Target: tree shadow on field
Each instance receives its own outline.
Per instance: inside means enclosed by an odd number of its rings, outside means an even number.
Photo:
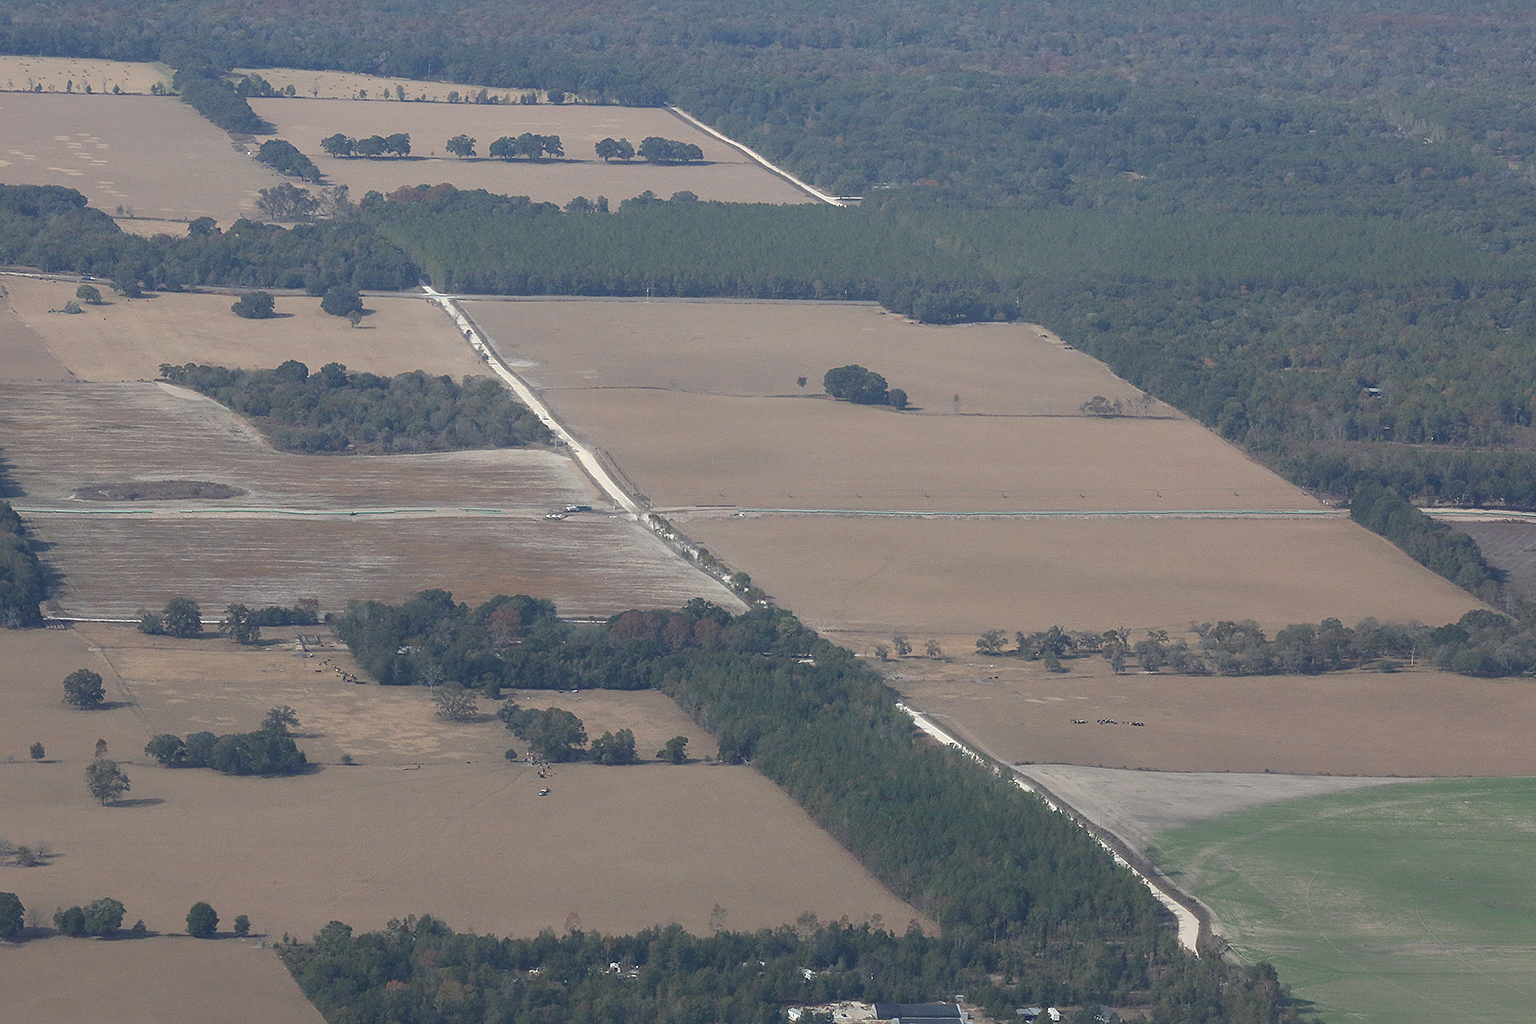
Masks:
[[[132,701],[105,701],[89,709],[95,711],[107,711],[118,710],[124,708],[137,706],[136,702]]]
[[[164,803],[163,798],[130,798],[113,801],[106,806],[113,808],[134,808],[160,805]]]
[[[26,496],[26,491],[13,481],[9,473],[12,464],[4,457],[4,449],[0,447],[0,499],[8,499]]]

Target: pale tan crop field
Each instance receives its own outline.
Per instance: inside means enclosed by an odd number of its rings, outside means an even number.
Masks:
[[[47,57],[16,55],[0,55],[0,80],[5,91],[27,91],[40,84],[44,93],[83,93],[88,85],[97,94],[110,94],[114,86],[127,94],[149,93],[154,85],[158,84],[168,89],[172,81],[172,71],[163,64],[139,63],[66,57]]]
[[[1073,629],[1186,630],[1190,622],[1253,619],[1269,630],[1335,616],[1350,624],[1371,615],[1383,621],[1451,622],[1481,604],[1462,590],[1421,568],[1386,541],[1342,519],[1055,518],[1051,519],[877,519],[866,517],[765,516],[685,519],[680,527],[726,563],[749,571],[754,582],[816,629],[888,640],[890,631],[967,636],[966,647],[986,628],[1031,632],[1055,625]]]
[[[293,84],[297,98],[358,100],[360,91],[366,92],[367,101],[396,101],[397,89],[404,89],[407,101],[448,103],[448,93],[457,91],[461,96],[477,94],[482,87],[458,83],[419,80],[345,72],[283,68],[233,69],[232,76],[258,75],[279,90]],[[526,89],[522,90],[491,90],[499,103],[516,103],[524,94],[533,93],[541,102],[547,102],[547,93],[541,90]]]
[[[208,900],[227,926],[236,914],[247,913],[257,934],[308,936],[333,918],[367,931],[408,913],[434,913],[458,929],[528,936],[545,927],[562,930],[572,913],[586,929],[616,934],[675,920],[695,933],[707,929],[716,904],[725,910],[730,928],[774,927],[810,910],[825,919],[868,920],[877,914],[899,927],[917,915],[886,891],[776,788],[751,768],[717,765],[559,766],[544,780],[528,762],[508,763],[502,751],[518,742],[493,718],[462,726],[436,721],[426,692],[341,682],[320,657],[298,659],[287,645],[242,650],[222,640],[149,643],[130,629],[96,626],[88,630],[0,634],[0,733],[17,762],[0,764],[0,815],[13,842],[49,842],[56,855],[44,869],[5,868],[7,888],[49,918],[54,908],[111,893],[152,930],[179,932],[191,902]],[[233,778],[205,770],[159,768],[140,752],[154,733],[254,727],[263,708],[284,703],[298,711],[298,744],[326,760],[338,747],[355,754],[355,767],[329,763],[313,774],[279,779]],[[646,757],[672,735],[689,735],[694,756],[713,752],[713,742],[659,694],[538,694],[522,696],[529,706],[567,706],[593,728],[633,727]],[[124,667],[109,679],[109,698],[131,704],[93,713],[60,708],[62,674],[103,657]],[[131,778],[132,788],[121,806],[100,808],[86,794],[82,774],[100,737]],[[25,743],[44,741],[49,759],[38,765],[25,758]]]
[[[832,367],[857,363],[879,373],[907,392],[915,414],[953,416],[958,395],[960,416],[1079,416],[1081,404],[1098,394],[1140,412],[1143,394],[1092,358],[1065,345],[1055,335],[1034,324],[920,325],[873,304],[773,301],[522,298],[485,298],[464,300],[461,307],[530,382],[546,392],[585,388],[645,388],[719,396],[772,397],[823,394],[822,377]],[[1183,418],[1168,406],[1150,399],[1144,408],[1152,417]]]
[[[255,216],[259,190],[279,184],[283,178],[232,146],[229,136],[174,97],[61,94],[0,93],[0,122],[6,125],[5,139],[0,144],[0,183],[61,185],[81,191],[93,206],[112,215],[120,205],[138,216],[160,219],[190,219],[209,215],[225,225],[242,216]]]
[[[48,312],[73,299],[77,285],[7,275],[0,280],[9,297],[0,301],[0,324],[10,317],[42,340],[49,352],[81,379],[95,381],[152,380],[159,376],[159,365],[193,363],[267,369],[296,358],[315,370],[327,362],[338,361],[353,369],[388,375],[418,370],[457,377],[490,374],[483,361],[468,347],[441,309],[421,296],[369,294],[364,301],[370,312],[355,329],[344,319],[321,312],[318,298],[305,295],[277,295],[277,319],[245,320],[230,312],[233,294],[165,293],[133,301],[113,294],[104,282],[97,285],[109,305],[87,306],[80,316]],[[0,379],[13,377],[1,365]],[[15,327],[0,327],[0,337]],[[37,375],[17,372],[23,380]]]
[[[355,201],[370,189],[388,193],[400,187],[440,183],[563,204],[578,195],[608,197],[611,206],[649,190],[665,199],[680,191],[692,191],[701,199],[733,202],[800,203],[815,199],[726,143],[703,132],[664,109],[589,105],[451,104],[290,98],[251,100],[253,110],[276,127],[276,134],[309,155],[331,184],[347,184]],[[702,165],[654,165],[642,160],[604,162],[596,156],[594,145],[604,137],[627,138],[637,147],[649,135],[697,144],[705,155]],[[403,132],[411,135],[410,157],[370,159],[330,157],[320,147],[321,140],[337,133],[357,138]],[[560,136],[566,156],[562,159],[504,161],[488,157],[489,146],[498,138],[526,133]],[[461,159],[448,154],[445,142],[461,133],[476,139],[476,158]]]
[[[1067,673],[1052,674],[1041,665],[1008,657],[985,658],[956,646],[957,658],[948,664],[913,657],[882,666],[908,703],[963,740],[1007,763],[1066,764],[1173,772],[1243,772],[1312,775],[1522,777],[1536,774],[1536,754],[1527,740],[1536,726],[1536,685],[1525,679],[1483,680],[1432,671],[1330,673],[1321,676],[1193,677],[1132,672],[1116,677],[1100,657],[1064,660]]]
[[[304,998],[274,950],[261,947],[259,940],[202,941],[183,935],[107,942],[61,938],[0,946],[0,972],[5,978],[6,1013],[32,1024],[141,1024],[146,1021],[164,1024],[323,1024],[321,1014]]]

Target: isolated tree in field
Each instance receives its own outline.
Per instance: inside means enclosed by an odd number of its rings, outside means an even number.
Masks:
[[[0,892],[0,939],[11,939],[20,934],[25,925],[25,908],[16,894],[9,892]]]
[[[187,931],[190,935],[200,938],[212,938],[216,934],[219,919],[217,913],[208,903],[200,901],[191,907],[186,919]]]
[[[635,147],[625,139],[615,140],[611,138],[605,138],[596,144],[596,153],[605,163],[615,158],[627,161],[631,160],[635,155]]]
[[[464,134],[460,134],[448,140],[446,144],[447,151],[461,158],[471,157],[475,155],[475,139]]]
[[[1001,653],[1006,643],[1006,633],[1000,629],[992,629],[983,633],[976,641],[976,649],[979,654],[996,655]]]
[[[591,760],[601,765],[628,765],[637,763],[634,734],[628,729],[620,729],[617,733],[605,732],[591,743],[590,754]]]
[[[892,634],[892,644],[897,657],[905,657],[911,654],[912,648],[907,636],[903,633],[899,633]]]
[[[115,801],[131,788],[129,778],[112,759],[103,758],[94,761],[87,767],[85,774],[88,790],[93,798],[97,798],[102,806]]]
[[[76,293],[76,298],[92,305],[101,305],[103,301],[101,293],[95,286],[87,284],[82,284],[78,286]]]
[[[104,738],[99,738],[96,742],[94,750],[94,759],[98,761],[106,757],[108,750],[107,743]]]
[[[942,649],[939,643],[933,640],[928,640],[925,645],[925,653],[928,658],[936,660],[943,657]]]
[[[349,317],[354,314],[361,315],[364,308],[360,292],[356,289],[341,285],[336,285],[327,289],[321,301],[321,310],[330,315],[341,317]]]
[[[666,742],[662,749],[657,752],[656,757],[660,760],[675,765],[681,765],[687,762],[686,749],[688,741],[687,736],[676,736]]]
[[[571,712],[556,708],[541,710],[520,708],[509,704],[497,713],[511,732],[523,739],[545,760],[558,763],[578,760],[583,755],[581,749],[588,741],[582,721]]]
[[[234,919],[233,928],[234,935],[238,938],[242,938],[248,936],[250,931],[250,922],[247,915],[241,914]]]
[[[182,767],[186,762],[187,748],[185,741],[172,734],[158,734],[151,739],[145,748],[145,753],[155,758],[163,767]]]
[[[459,722],[473,720],[479,713],[478,699],[476,693],[465,688],[461,683],[451,681],[433,688],[432,699],[438,716],[447,720]]]
[[[139,617],[137,627],[140,632],[150,635],[163,635],[165,631],[163,619],[159,613],[144,609],[140,609],[138,613]]]
[[[105,701],[105,693],[101,675],[87,669],[77,669],[64,679],[65,702],[78,709],[92,709],[100,707]]]
[[[335,157],[353,157],[357,145],[356,141],[339,132],[322,140],[320,144],[323,151]]]
[[[262,731],[270,732],[282,736],[287,736],[290,729],[299,726],[299,719],[295,710],[288,705],[269,709],[260,727]]]
[[[45,756],[45,750],[44,745],[40,742],[35,742],[31,744],[29,752],[32,759],[36,761],[41,761]]]
[[[186,597],[176,597],[168,602],[160,616],[165,634],[173,637],[188,638],[202,635],[202,624],[200,608],[196,602]]]
[[[258,209],[267,216],[275,220],[302,221],[311,219],[320,207],[322,201],[306,189],[287,182],[260,190],[256,203]]]
[[[275,300],[271,294],[260,290],[245,294],[231,306],[231,310],[238,316],[247,319],[261,319],[272,318],[275,314]]]
[[[833,398],[859,404],[888,404],[889,392],[885,378],[857,364],[851,364],[826,371],[823,382],[825,392]]]
[[[908,404],[908,397],[905,391],[899,388],[891,388],[888,393],[888,404],[892,407],[900,410],[906,408]]]
[[[125,914],[125,906],[119,901],[110,897],[103,897],[93,901],[83,909],[84,917],[85,934],[92,936],[110,937],[121,927]]]
[[[223,632],[240,645],[253,645],[260,641],[260,627],[249,608],[243,604],[235,603],[227,606],[220,627]]]

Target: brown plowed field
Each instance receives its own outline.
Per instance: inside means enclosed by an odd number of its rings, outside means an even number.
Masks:
[[[209,215],[225,225],[242,216],[254,216],[259,190],[277,185],[284,179],[231,145],[230,137],[173,96],[63,94],[0,93],[0,120],[7,128],[0,150],[0,180],[8,184],[54,184],[76,189],[89,198],[91,205],[110,214],[120,205],[141,217],[189,219]]]
[[[489,370],[461,338],[440,309],[418,295],[367,295],[364,305],[372,311],[355,330],[346,320],[321,312],[318,297],[279,295],[275,301],[279,319],[243,320],[229,311],[234,297],[226,294],[163,294],[133,301],[114,296],[104,283],[97,283],[110,305],[87,306],[80,316],[49,312],[73,298],[77,285],[14,277],[0,279],[10,297],[0,307],[0,321],[12,319],[41,338],[53,356],[82,379],[94,381],[150,380],[158,376],[160,364],[195,363],[269,369],[290,358],[305,362],[312,370],[335,360],[353,369],[388,375],[418,370],[454,376],[487,375]],[[0,379],[15,379],[1,364]],[[25,379],[38,375],[18,372],[15,376]]]
[[[714,906],[726,908],[728,927],[749,929],[786,923],[803,911],[861,921],[878,914],[899,927],[913,917],[777,789],[750,768],[713,765],[561,766],[546,780],[525,762],[509,764],[502,755],[512,738],[495,719],[451,726],[434,719],[425,690],[356,686],[338,680],[320,658],[300,659],[286,646],[242,650],[222,640],[152,643],[129,629],[97,626],[88,631],[0,633],[0,736],[17,761],[0,765],[0,815],[13,842],[50,842],[56,854],[45,869],[6,868],[7,888],[44,913],[109,892],[154,931],[179,931],[191,902],[207,899],[227,924],[244,912],[260,934],[307,936],[333,918],[369,930],[403,914],[433,912],[460,929],[528,936],[545,927],[561,930],[572,912],[589,931],[624,932],[674,920],[696,933],[707,929]],[[170,770],[147,762],[141,747],[154,733],[255,726],[262,708],[286,702],[298,711],[300,745],[326,759],[340,746],[360,762],[288,779],[229,778],[207,770]],[[523,697],[530,706],[568,706],[594,730],[631,726],[648,756],[671,735],[692,735],[696,757],[714,746],[673,704],[656,694],[539,694]],[[60,708],[59,680],[72,668],[101,661],[90,646],[124,667],[123,682],[111,679],[109,697],[133,704],[95,713]],[[133,781],[123,806],[101,808],[90,800],[81,778],[99,736]],[[49,762],[30,763],[24,744],[44,741]]]
[[[596,492],[563,456],[544,449],[502,449],[385,456],[305,456],[275,451],[244,421],[214,401],[184,388],[152,383],[72,384],[0,384],[0,435],[14,492],[22,505],[44,502],[56,508],[85,484],[180,479],[208,480],[244,488],[248,494],[228,500],[161,503],[146,507],[183,508],[280,507],[305,510],[350,510],[401,507],[491,507],[543,512],[572,503],[592,503]],[[95,502],[81,509],[101,509]]]
[[[921,326],[872,304],[709,300],[490,298],[463,301],[461,305],[509,361],[537,388],[554,391],[577,388],[633,388],[750,397],[823,394],[822,379],[828,368],[854,363],[869,367],[906,391],[914,409],[926,415],[954,416],[957,395],[963,416],[1078,416],[1081,404],[1098,394],[1140,411],[1141,392],[1035,324],[982,324],[947,327]],[[1179,417],[1168,406],[1152,401],[1145,407],[1152,416]]]
[[[1235,678],[1111,673],[1102,658],[1068,660],[1066,674],[1051,674],[1040,664],[968,653],[944,665],[916,657],[885,666],[893,683],[912,706],[976,747],[1008,763],[1068,764],[1178,772],[1233,772],[1375,776],[1536,776],[1536,757],[1526,739],[1536,727],[1536,687],[1528,680],[1482,680],[1430,671]],[[1097,724],[1102,717],[1119,724]]]
[[[818,629],[879,635],[898,629],[916,635],[969,633],[965,648],[986,628],[1031,632],[1058,625],[1071,629],[1129,628],[1139,638],[1147,629],[1187,630],[1189,622],[1255,619],[1267,630],[1336,616],[1351,624],[1370,615],[1384,621],[1448,622],[1479,605],[1473,597],[1413,563],[1385,541],[1342,519],[945,519],[765,516],[749,518],[690,518],[681,527],[730,565],[745,567],[755,582]]]
[[[607,196],[613,206],[648,189],[664,198],[687,189],[705,200],[774,203],[812,202],[813,198],[727,144],[704,133],[664,109],[582,105],[460,104],[348,100],[256,99],[251,108],[277,127],[277,134],[311,156],[330,182],[348,184],[354,199],[371,189],[387,193],[405,185],[450,183],[462,189],[479,189],[563,204],[578,195]],[[697,144],[705,155],[703,164],[660,166],[641,161],[603,163],[593,146],[604,137],[627,138],[637,147],[649,135]],[[334,158],[324,153],[319,141],[338,132],[354,138],[403,132],[411,135],[412,155],[406,158]],[[496,138],[529,133],[560,136],[567,158],[508,162],[486,156]],[[461,133],[477,139],[477,158],[461,159],[447,154],[445,141]]]
[[[286,515],[266,518],[75,515],[26,516],[30,530],[49,545],[43,557],[62,571],[65,580],[47,607],[65,616],[131,617],[137,608],[158,608],[175,595],[190,596],[214,613],[230,602],[288,604],[301,595],[317,597],[325,610],[337,610],[351,598],[398,601],[422,589],[440,587],[475,605],[499,594],[527,593],[552,599],[564,615],[605,616],[638,607],[677,607],[698,596],[731,608],[741,607],[727,589],[685,564],[639,526],[626,520],[584,515],[557,522],[527,516],[299,518]]]
[[[146,1021],[165,1024],[324,1024],[321,1015],[303,996],[272,948],[261,948],[259,940],[202,941],[183,935],[107,942],[58,938],[0,947],[0,970],[6,978],[6,1012],[32,1024],[139,1024]]]

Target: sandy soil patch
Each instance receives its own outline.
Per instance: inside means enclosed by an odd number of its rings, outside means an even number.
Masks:
[[[943,327],[920,325],[871,304],[698,300],[494,298],[462,301],[462,306],[510,362],[531,364],[519,369],[533,385],[546,390],[625,387],[747,397],[821,394],[826,370],[853,362],[868,367],[907,391],[912,405],[926,415],[953,416],[957,394],[962,415],[1078,415],[1080,404],[1098,394],[1140,410],[1141,392],[1035,324],[995,324]],[[1154,416],[1178,416],[1171,408],[1154,401],[1145,407]]]
[[[480,105],[341,100],[253,99],[251,108],[277,128],[276,133],[312,157],[330,183],[348,185],[355,199],[370,189],[387,193],[405,185],[451,183],[462,189],[482,188],[498,194],[524,195],[562,205],[578,195],[607,196],[613,206],[648,189],[665,198],[685,189],[704,199],[737,202],[796,203],[815,201],[809,195],[764,168],[733,147],[701,131],[662,108],[571,105]],[[704,164],[660,166],[641,161],[604,163],[595,154],[594,145],[604,137],[627,138],[638,147],[643,138],[654,135],[698,145],[704,154]],[[412,156],[402,159],[344,159],[325,155],[319,141],[338,132],[356,138],[405,132],[412,137]],[[540,162],[492,160],[487,155],[491,143],[501,136],[515,137],[525,132],[560,136],[567,158]],[[445,141],[462,133],[476,139],[478,158],[462,159],[447,154]]]
[[[320,312],[318,297],[279,295],[275,307],[285,317],[269,320],[243,320],[230,312],[231,294],[163,294],[130,301],[102,287],[110,306],[90,307],[79,316],[47,313],[73,297],[77,285],[11,277],[3,279],[9,296],[9,311],[0,312],[0,321],[9,315],[40,336],[54,355],[82,379],[98,381],[155,379],[160,364],[188,362],[266,369],[292,357],[315,369],[334,360],[354,369],[389,375],[420,369],[457,378],[467,374],[488,375],[488,368],[466,345],[440,310],[420,296],[367,295],[364,306],[372,311],[355,330],[346,320]]]
[[[202,941],[183,936],[111,941],[56,938],[0,948],[0,971],[5,972],[7,1014],[34,1024],[75,1024],[86,1020],[102,1024],[244,1024],[252,1019],[275,1024],[322,1024],[322,1016],[305,999],[273,950],[260,948],[257,941]]]
[[[765,516],[688,520],[681,528],[731,565],[745,568],[757,584],[818,629],[885,636],[897,628],[916,636],[962,634],[963,652],[988,627],[1030,632],[1057,624],[1074,629],[1128,628],[1139,637],[1148,629],[1187,630],[1189,622],[1252,618],[1270,630],[1332,616],[1353,623],[1369,615],[1387,621],[1448,622],[1481,604],[1464,592],[1419,566],[1385,541],[1344,520],[1080,519],[1023,520]]]
[[[152,237],[159,234],[166,234],[176,237],[188,234],[188,220],[161,219],[125,216],[114,216],[114,220],[122,231],[144,237]],[[220,223],[220,228],[227,228],[233,221],[224,221]]]
[[[192,901],[208,900],[227,922],[245,912],[258,933],[308,935],[333,918],[370,930],[407,913],[432,912],[458,928],[521,935],[563,926],[573,912],[587,929],[619,933],[673,920],[696,932],[706,928],[715,905],[725,907],[729,928],[778,925],[809,909],[824,918],[882,919],[900,925],[914,917],[777,789],[750,768],[717,765],[559,766],[548,780],[526,763],[509,764],[501,755],[511,738],[497,721],[438,729],[421,692],[352,685],[313,671],[313,662],[262,649],[243,652],[217,639],[193,645],[192,668],[170,673],[165,649],[111,649],[107,656],[127,665],[134,706],[52,720],[54,673],[38,674],[25,658],[0,658],[0,719],[62,751],[53,764],[0,764],[0,816],[11,836],[50,841],[57,855],[46,868],[6,869],[6,882],[28,906],[45,910],[111,892],[153,930],[178,931]],[[322,748],[340,718],[355,722],[344,742],[386,752],[293,779],[238,779],[207,771],[162,769],[133,754],[154,732],[185,729],[201,720],[236,718],[289,696],[301,719],[301,746]],[[657,694],[535,694],[539,707],[564,702],[598,730],[628,723],[649,744],[678,733],[695,735],[702,754],[713,745]],[[81,774],[108,718],[136,737],[108,743],[134,782],[127,806],[100,808],[85,793]],[[37,635],[77,655],[82,637],[52,632]],[[89,635],[103,645],[122,635],[97,628]],[[3,634],[7,649],[19,634]]]
[[[891,680],[912,706],[976,747],[1007,763],[1075,765],[1174,772],[1223,772],[1408,777],[1536,775],[1536,759],[1523,739],[1536,725],[1536,688],[1527,680],[1480,680],[1432,671],[1234,678],[1110,673],[1102,659],[1070,660],[1067,673],[1053,676],[1038,665],[1007,658],[983,659],[972,654],[940,667],[923,659],[908,659],[888,668]]]
[[[65,57],[47,57],[16,55],[0,55],[0,77],[5,91],[27,91],[40,84],[44,93],[66,93],[69,89],[82,94],[88,85],[96,94],[110,94],[115,87],[126,93],[149,93],[155,83],[170,88],[173,73],[165,65]]]
[[[1154,836],[1164,830],[1234,811],[1269,803],[1406,781],[1399,779],[1271,774],[1159,772],[1133,771],[1065,765],[1034,765],[1018,769],[1021,774],[1044,787],[1096,825],[1109,831],[1137,851],[1146,854]]]
[[[0,119],[8,128],[0,154],[0,180],[15,184],[56,184],[79,190],[97,208],[111,214],[119,205],[139,216],[174,219],[212,216],[224,224],[255,213],[259,190],[279,184],[283,179],[233,147],[228,136],[175,97],[0,93]]]

